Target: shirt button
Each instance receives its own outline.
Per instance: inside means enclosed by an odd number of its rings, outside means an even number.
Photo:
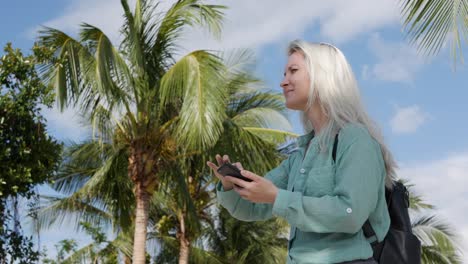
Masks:
[[[352,214],[352,209],[351,208],[347,208],[346,211],[346,212],[350,214],[351,212]]]
[[[305,169],[303,168],[301,168],[300,171],[300,173],[305,173]]]

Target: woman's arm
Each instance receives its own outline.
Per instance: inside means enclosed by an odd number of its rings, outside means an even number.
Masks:
[[[266,220],[272,217],[272,211],[273,205],[269,203],[254,203],[244,199],[234,190],[225,191],[219,182],[216,187],[218,202],[229,211],[232,216],[240,220],[247,221],[253,221]],[[266,174],[265,179],[269,180],[279,189],[286,189],[288,182],[288,176],[290,168],[290,157],[282,162],[279,166]]]

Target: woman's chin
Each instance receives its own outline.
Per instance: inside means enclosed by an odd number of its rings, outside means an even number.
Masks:
[[[305,108],[300,105],[296,104],[295,104],[291,102],[286,102],[286,104],[285,104],[288,109],[293,110],[301,110],[301,111]]]

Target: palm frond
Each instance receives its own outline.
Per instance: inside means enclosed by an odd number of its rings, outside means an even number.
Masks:
[[[424,201],[422,197],[423,196],[418,195],[414,189],[414,184],[408,182],[407,180],[402,179],[400,180],[405,186],[409,192],[410,204],[409,208],[412,210],[416,211],[420,211],[424,209],[433,209],[436,208],[432,205]]]
[[[58,172],[54,177],[54,181],[53,188],[57,191],[68,195],[73,193],[81,188],[91,176],[95,173],[102,163],[102,160],[108,157],[110,149],[110,146],[105,144],[99,144],[94,141],[87,141],[79,144],[73,142],[65,148],[64,156],[65,158]]]
[[[222,131],[222,122],[224,119],[224,112],[227,93],[217,85],[223,80],[219,74],[224,71],[223,66],[218,57],[205,51],[195,51],[184,57],[175,64],[164,76],[161,82],[160,93],[160,111],[170,103],[179,103],[174,99],[183,98],[183,102],[179,114],[180,118],[176,130],[176,136],[179,140],[181,145],[185,145],[189,149],[199,148],[204,149],[214,144],[217,140]]]
[[[218,256],[213,252],[202,249],[204,248],[195,247],[191,247],[190,250],[190,262],[195,263],[217,264],[222,264],[226,262]]]
[[[47,229],[54,225],[62,226],[65,222],[69,226],[74,226],[75,230],[81,230],[80,222],[83,221],[89,222],[95,225],[104,226],[111,224],[111,219],[112,215],[100,208],[88,202],[80,192],[68,197],[41,196],[46,202],[42,207],[37,208],[38,226],[39,229]]]
[[[455,63],[458,58],[463,62],[462,47],[462,38],[468,43],[468,0],[435,0],[431,1],[421,0],[401,0],[401,12],[403,19],[403,28],[409,38],[411,43],[416,45],[417,49],[428,55],[436,55],[444,45],[448,39],[451,43],[451,53]]]
[[[273,108],[269,107],[256,107],[245,111],[233,117],[232,120],[237,125],[241,127],[257,127],[280,128],[286,131],[292,131],[291,125],[287,118],[280,112]]]
[[[236,74],[247,73],[253,70],[255,66],[255,59],[253,51],[249,49],[237,49],[230,51],[221,53],[219,57],[222,57],[225,64],[228,72],[234,75]]]
[[[85,62],[88,66],[85,72],[88,82],[94,82],[100,98],[100,105],[106,104],[111,113],[115,108],[122,108],[126,110],[128,114],[133,115],[130,106],[135,98],[136,93],[134,85],[135,82],[125,61],[106,35],[98,28],[89,24],[83,23],[80,30],[81,40],[95,55],[93,60]],[[92,105],[96,107],[97,103],[91,104],[91,102],[85,100],[83,105]],[[93,108],[86,108],[86,110],[93,110]]]
[[[270,142],[255,132],[251,132],[235,125],[235,124],[227,122],[226,127],[217,144],[213,149],[214,153],[225,153],[225,151],[229,151],[229,156],[232,162],[241,162],[246,170],[254,171],[257,175],[263,175],[268,171],[277,166],[282,158],[276,150],[276,145]]]
[[[155,41],[150,42],[150,58],[152,58],[149,64],[152,66],[152,71],[161,78],[164,72],[173,62],[176,49],[178,47],[176,44],[179,39],[184,27],[189,26],[199,25],[211,31],[215,36],[219,36],[221,29],[221,22],[223,18],[222,10],[225,6],[201,4],[199,0],[183,0],[175,2],[168,11],[158,20],[153,22],[159,26],[150,39]]]
[[[413,232],[420,240],[422,244],[422,256],[424,263],[461,263],[461,252],[458,238],[455,234],[451,226],[445,223],[444,223],[433,215],[427,215],[418,217],[412,224],[413,228]]]
[[[141,15],[142,11],[141,9],[142,5],[140,0],[137,0],[136,3],[135,14],[132,13],[128,4],[128,0],[121,0],[121,3],[124,10],[124,17],[125,21],[122,27],[121,32],[123,35],[124,39],[122,40],[121,47],[126,53],[131,64],[134,72],[139,76],[145,71],[144,54],[144,50],[141,33],[142,35],[143,31],[141,28]]]
[[[87,58],[91,60],[92,56],[88,49],[79,42],[63,32],[59,30],[47,27],[44,27],[39,31],[38,44],[42,46],[47,47],[52,50],[55,55],[56,59],[41,65],[39,69],[42,76],[46,84],[55,86],[58,105],[61,111],[69,103],[74,104],[83,92],[91,88],[83,79],[83,66],[80,62],[81,58]]]
[[[236,94],[251,94],[257,92],[263,88],[263,82],[258,78],[253,75],[255,62],[252,50],[246,49],[239,49],[229,52],[221,53],[220,57],[222,57],[223,61],[226,66],[226,80],[224,84],[229,92],[230,98],[237,98],[232,96]]]
[[[91,243],[86,246],[83,247],[75,252],[65,259],[64,259],[62,263],[65,264],[78,264],[95,263],[95,259],[92,258],[97,256],[94,255],[96,255],[94,251],[96,246],[94,243]]]
[[[286,108],[284,102],[284,98],[281,94],[275,93],[251,92],[247,93],[232,95],[229,104],[228,109],[228,115],[232,118],[243,114],[243,113],[252,109],[270,109],[276,111],[282,115],[286,115]]]
[[[287,244],[287,240],[282,233],[286,230],[288,225],[277,221],[274,218],[267,221],[257,222],[246,222],[238,221],[230,216],[224,208],[220,208],[219,219],[219,223],[215,232],[210,232],[209,246],[222,258],[232,260],[230,263],[284,263],[287,252],[286,248]]]
[[[266,141],[272,143],[276,145],[283,144],[288,141],[298,137],[299,135],[295,133],[274,129],[269,128],[253,127],[243,127],[243,129],[257,136],[262,138]]]
[[[126,148],[117,149],[113,146],[106,144],[101,144],[95,141],[91,141],[76,145],[72,145],[67,151],[67,158],[59,172],[53,187],[56,190],[63,193],[72,195],[64,199],[64,203],[60,206],[56,205],[56,210],[65,214],[69,211],[72,213],[76,212],[74,203],[79,202],[98,208],[107,212],[115,219],[114,228],[119,226],[128,227],[130,224],[134,201],[132,187],[132,183],[127,175],[128,157]],[[87,221],[95,223],[97,219],[92,219],[95,221]],[[77,219],[76,224],[80,223]],[[54,217],[51,213],[50,217]]]

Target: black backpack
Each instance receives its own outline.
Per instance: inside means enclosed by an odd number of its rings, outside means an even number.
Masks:
[[[409,192],[402,182],[394,182],[393,190],[386,188],[385,192],[386,200],[391,222],[389,230],[384,240],[380,242],[376,241],[371,243],[374,252],[373,257],[380,264],[421,264],[421,243],[417,237],[412,232],[412,228],[408,210],[409,206]],[[363,226],[363,230],[366,238],[370,238],[376,235],[368,219]],[[332,157],[335,162],[338,142],[338,133],[334,141]]]

